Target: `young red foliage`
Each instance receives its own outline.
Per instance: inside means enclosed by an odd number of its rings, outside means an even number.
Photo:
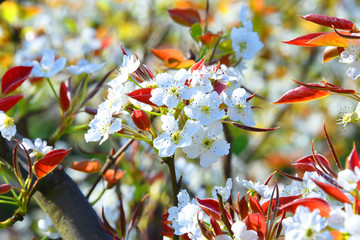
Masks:
[[[87,173],[94,173],[99,172],[101,168],[101,164],[99,160],[95,159],[94,160],[90,160],[76,161],[71,164],[70,168],[75,170]]]
[[[191,26],[196,23],[200,23],[201,22],[200,15],[197,10],[190,8],[186,8],[188,9],[172,9],[168,10],[168,12],[171,18],[177,23],[181,25],[190,27]]]
[[[285,93],[280,99],[273,103],[274,104],[281,104],[296,103],[309,101],[319,99],[330,95],[330,92],[325,90],[321,90],[309,88],[304,86],[299,86]]]
[[[341,202],[351,204],[350,200],[348,198],[342,191],[335,187],[329,184],[321,182],[315,179],[312,179],[313,182],[326,193],[333,198]]]
[[[2,92],[4,95],[12,92],[18,87],[27,79],[29,78],[31,72],[33,67],[31,66],[15,66],[17,67],[10,68],[3,76],[1,80],[1,84]]]
[[[312,33],[304,35],[288,41],[283,41],[283,43],[300,46],[311,47],[327,46],[344,47],[348,47],[348,44],[349,40],[342,37],[337,33],[335,32],[320,32],[316,33]],[[338,32],[341,34],[346,34],[346,32]]]
[[[151,92],[154,89],[152,88],[140,88],[142,89],[138,89],[132,92],[127,94],[130,97],[134,99],[143,103],[145,103],[154,106],[158,106],[156,105],[150,101],[151,95],[152,97]]]
[[[304,198],[302,199],[298,199],[292,202],[290,202],[286,204],[279,208],[280,211],[290,212],[295,213],[297,207],[300,206],[308,207],[311,211],[318,209],[320,210],[320,215],[323,217],[328,217],[330,213],[331,209],[329,203],[322,199],[318,198]]]
[[[164,61],[165,66],[169,68],[179,69],[184,68],[188,68],[192,66],[195,62],[195,61],[190,59],[190,60],[185,59],[184,55],[178,50],[174,49],[151,49],[152,53],[157,57]]]
[[[70,104],[70,98],[71,100],[70,92],[68,88],[68,84],[66,82],[62,82],[60,86],[60,94],[59,92],[60,105],[61,109],[65,112],[69,108]]]
[[[248,230],[253,230],[257,232],[259,239],[265,239],[266,231],[267,229],[265,219],[261,214],[257,213],[253,214],[248,214],[248,216],[244,219],[244,223],[246,224]]]
[[[280,197],[279,199],[279,203],[278,207],[280,207],[299,198],[302,196],[301,194],[299,195],[292,196]],[[267,213],[270,202],[270,200],[267,201],[261,205],[261,207],[264,213]],[[274,206],[275,208],[276,201],[277,200],[273,199],[271,205],[272,211],[275,211]],[[280,215],[284,212],[282,211],[278,211],[277,214],[278,217]]]
[[[142,110],[134,110],[134,111],[131,116],[134,123],[138,128],[144,131],[148,131],[150,128],[151,124],[149,116]]]
[[[354,23],[344,18],[331,17],[329,16],[314,14],[309,14],[305,16],[301,16],[303,19],[320,25],[329,27],[333,27],[337,29],[350,30],[352,30],[354,26]]]
[[[3,194],[9,192],[12,188],[11,184],[1,184],[0,187],[0,194]]]
[[[23,95],[22,94],[18,94],[16,95],[8,96],[0,99],[0,111],[6,112],[12,108],[14,106],[22,99]]]
[[[40,179],[44,177],[56,168],[69,152],[72,149],[67,150],[61,149],[51,151],[42,158],[35,163],[33,167],[34,168],[34,172],[38,179]]]
[[[346,169],[351,169],[353,172],[355,168],[356,167],[360,168],[360,166],[358,154],[356,148],[355,143],[354,141],[352,150],[349,156],[347,157],[346,162]]]

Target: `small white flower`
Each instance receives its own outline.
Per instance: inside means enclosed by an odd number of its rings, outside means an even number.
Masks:
[[[98,111],[94,119],[90,121],[90,125],[89,123],[90,128],[86,134],[85,135],[85,139],[87,142],[92,141],[97,141],[101,140],[99,144],[101,145],[104,141],[108,139],[109,134],[113,134],[118,131],[122,128],[122,123],[120,118],[116,118],[112,117],[112,113],[107,109],[103,108],[105,109],[98,109]]]
[[[339,61],[343,63],[349,64],[349,67],[347,71],[347,75],[353,79],[357,79],[360,75],[360,55],[359,57],[360,51],[360,41],[357,39],[352,39],[350,40],[349,41],[349,45],[340,55],[340,59]]]
[[[10,117],[2,111],[0,111],[0,130],[2,137],[10,141],[15,134],[16,134],[16,127],[14,123],[14,119]]]
[[[219,157],[223,156],[229,153],[230,145],[226,140],[220,138],[219,136],[222,132],[222,125],[220,121],[215,121],[206,127],[200,127],[198,131],[192,136],[192,144],[187,147],[183,147],[183,152],[186,153],[187,157],[194,159],[200,156],[200,165],[205,168],[209,167],[213,163],[217,161]]]
[[[244,124],[248,126],[252,126],[256,125],[253,119],[253,115],[250,103],[246,101],[247,99],[246,93],[245,89],[241,88],[238,88],[233,91],[231,98],[229,99],[225,93],[223,93],[224,98],[225,102],[229,107],[228,108],[228,117],[234,121],[240,121]]]
[[[253,181],[243,180],[241,180],[238,176],[236,179],[238,183],[242,185],[250,190],[254,190],[255,191],[261,196],[264,198],[270,198],[272,193],[271,188],[270,190],[269,186],[262,184],[259,182],[254,183]]]
[[[250,31],[244,27],[240,28],[236,28],[234,27],[231,32],[231,36],[232,44],[233,49],[237,58],[242,58],[247,60],[251,60],[255,55],[263,46],[263,45],[260,40],[258,34],[255,32]]]
[[[200,127],[199,123],[195,121],[191,120],[187,120],[182,130],[180,130],[179,126],[173,115],[171,113],[161,116],[161,121],[163,122],[162,127],[164,132],[155,139],[153,143],[154,147],[160,151],[158,153],[160,157],[166,157],[170,156],[174,154],[176,149],[180,147],[180,148],[190,146],[192,142],[192,136]]]
[[[53,51],[49,49],[44,51],[40,63],[39,62],[34,60],[32,63],[33,67],[31,74],[35,77],[41,77],[50,78],[54,76],[65,67],[66,59],[64,58],[58,58],[55,62],[55,55]]]
[[[194,88],[190,88],[184,84],[190,75],[185,69],[180,69],[173,78],[169,73],[161,73],[156,76],[156,84],[158,88],[153,89],[151,93],[152,97],[151,96],[150,101],[159,106],[166,105],[169,109],[173,108],[177,106],[181,98],[187,100],[189,100],[196,91]]]
[[[53,150],[53,147],[49,146],[47,146],[47,142],[44,140],[43,142],[40,138],[36,138],[34,142],[34,144],[30,139],[24,138],[23,137],[22,143],[26,150],[32,150],[32,153],[28,154],[31,156],[29,157],[35,157],[36,155],[43,156]]]
[[[219,96],[217,92],[213,91],[212,93],[206,94],[202,92],[198,92],[193,98],[193,101],[187,106],[184,109],[186,115],[191,118],[200,121],[200,124],[207,125],[211,124],[214,120],[219,120],[225,116],[225,111],[220,109],[220,105],[223,101]]]
[[[360,169],[357,167],[355,167],[354,171],[350,170],[351,169],[346,169],[338,173],[337,181],[340,186],[346,191],[348,191],[350,192],[356,189],[357,185],[357,184],[360,180]]]
[[[284,228],[285,234],[285,240],[294,240],[315,239],[324,240],[333,239],[329,231],[323,231],[327,226],[327,219],[320,216],[320,210],[317,209],[311,212],[308,207],[298,206],[294,216],[284,219],[282,223]]]
[[[80,59],[82,60],[78,61],[77,65],[72,65],[68,67],[67,68],[71,74],[76,75],[78,75],[84,73],[90,74],[98,71],[103,67],[105,63],[97,64],[91,64],[85,59]]]
[[[115,88],[119,85],[123,84],[124,83],[128,80],[130,74],[136,71],[140,65],[140,60],[135,58],[133,55],[129,56],[124,54],[122,66],[119,69],[119,75],[107,84],[109,85],[114,88]]]
[[[212,193],[213,198],[217,199],[217,194],[219,194],[222,198],[224,202],[228,200],[230,196],[232,187],[232,179],[230,178],[228,178],[226,182],[226,186],[225,187],[221,187],[215,186],[212,190],[211,195]]]
[[[247,13],[248,7],[246,6],[242,6],[240,13],[238,18],[240,23],[240,27],[243,27],[250,31],[252,31],[253,27],[252,21],[247,18]]]
[[[241,221],[237,221],[231,226],[231,230],[232,230],[234,234],[235,240],[254,240],[258,239],[257,232],[253,230],[247,230],[247,227],[245,223]]]

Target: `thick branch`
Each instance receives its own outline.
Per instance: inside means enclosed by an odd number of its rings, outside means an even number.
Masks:
[[[33,196],[39,205],[48,215],[51,219],[64,240],[74,240],[72,239],[83,240],[91,239],[94,240],[103,240],[112,239],[109,234],[104,231],[99,223],[97,214],[83,195],[76,184],[60,167],[40,181],[36,191]],[[14,142],[9,142],[0,137],[0,160],[5,161],[11,164],[11,152],[15,145]],[[17,136],[18,139],[22,139],[21,136]],[[19,151],[20,154],[25,152]]]

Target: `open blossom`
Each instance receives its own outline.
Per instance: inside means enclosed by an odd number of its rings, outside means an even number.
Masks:
[[[320,216],[320,210],[316,209],[311,212],[308,207],[298,206],[294,216],[284,219],[282,223],[284,228],[285,234],[285,240],[296,240],[313,239],[326,240],[333,239],[329,231],[323,231],[327,226],[327,219]]]
[[[99,144],[101,144],[106,140],[108,139],[109,134],[113,134],[118,131],[121,130],[122,126],[121,119],[112,117],[112,113],[107,109],[106,108],[102,109],[98,109],[98,111],[94,119],[90,121],[89,126],[91,127],[85,135],[85,139],[87,142],[92,141],[97,141],[101,140]]]
[[[59,58],[55,60],[55,55],[53,51],[49,49],[50,50],[45,50],[41,59],[40,62],[34,60],[32,63],[26,65],[32,65],[33,67],[31,74],[35,77],[41,77],[50,78],[54,76],[65,67],[66,59],[64,58]]]
[[[229,106],[228,109],[228,117],[234,121],[240,121],[244,124],[248,126],[254,126],[255,124],[254,120],[253,119],[253,115],[250,103],[245,100],[247,100],[246,93],[245,89],[241,88],[238,88],[233,91],[231,98],[228,98],[224,93],[225,99],[225,103]]]
[[[0,109],[0,130],[2,137],[10,141],[12,137],[16,134],[16,126],[15,126],[13,118],[10,117],[2,111]]]
[[[184,69],[180,69],[175,75],[174,77],[167,73],[161,73],[156,76],[156,84],[158,87],[152,90],[151,95],[150,101],[159,106],[165,105],[170,109],[177,106],[181,98],[187,100],[189,100],[196,91],[194,88],[189,88],[185,83],[188,78],[190,74]]]
[[[234,234],[235,240],[254,240],[258,239],[257,232],[253,230],[247,230],[247,227],[245,223],[241,221],[237,221],[231,226],[231,230],[232,230]]]
[[[160,157],[166,157],[170,156],[174,154],[177,148],[182,147],[190,146],[192,142],[192,136],[200,127],[199,123],[195,121],[191,120],[187,120],[182,130],[179,128],[179,124],[171,113],[166,115],[162,115],[161,117],[163,133],[158,136],[154,141],[154,147],[160,151],[158,153]]]
[[[222,197],[223,201],[227,201],[229,198],[231,193],[232,185],[232,179],[230,178],[228,178],[226,182],[226,186],[225,187],[221,187],[215,186],[212,190],[211,195],[212,193],[213,198],[217,199],[217,194],[218,194]]]
[[[261,196],[264,198],[270,198],[272,193],[271,188],[270,190],[269,186],[262,184],[259,182],[254,183],[254,182],[246,180],[241,180],[238,176],[236,179],[238,183],[242,185],[250,190],[252,190],[256,192]]]
[[[47,146],[47,142],[44,140],[43,142],[40,138],[36,138],[34,142],[27,138],[23,138],[22,143],[26,150],[32,150],[32,153],[28,154],[31,156],[29,157],[34,157],[37,155],[41,156],[40,157],[45,155],[54,149],[50,146]]]
[[[356,189],[357,187],[357,185],[360,180],[360,169],[357,167],[355,167],[354,171],[350,170],[351,169],[346,169],[338,173],[337,181],[340,186],[346,191],[348,191],[350,192]]]
[[[84,73],[90,74],[98,71],[103,67],[105,63],[97,64],[90,64],[86,59],[82,59],[78,61],[77,65],[72,65],[68,67],[67,68],[71,74],[76,75],[78,75]]]
[[[111,86],[111,87],[115,87],[118,85],[125,83],[128,79],[130,74],[136,71],[140,65],[140,60],[135,58],[133,55],[129,56],[124,54],[122,66],[119,69],[119,75],[107,84]]]
[[[360,75],[360,60],[359,56],[360,50],[360,41],[357,39],[353,39],[349,40],[349,46],[345,48],[345,50],[341,53],[340,58],[340,62],[348,64],[349,66],[347,73],[348,76],[354,79],[357,79]]]
[[[177,196],[179,201],[178,206],[174,206],[168,209],[169,217],[168,215],[168,220],[172,222],[172,227],[175,229],[174,234],[179,235],[188,234],[189,238],[195,240],[199,239],[203,239],[202,233],[198,224],[198,217],[201,221],[203,214],[200,207],[194,198],[190,202],[190,198],[186,190],[182,190]]]
[[[223,156],[229,153],[230,145],[226,140],[220,138],[220,134],[222,133],[222,125],[219,121],[215,121],[207,127],[200,127],[198,131],[192,136],[192,144],[188,146],[183,148],[183,152],[186,153],[187,157],[192,158],[196,158],[200,156],[200,165],[205,168],[209,167],[213,163],[217,161],[219,157]]]
[[[247,60],[251,60],[255,55],[263,46],[261,42],[257,33],[249,30],[243,27],[237,28],[234,27],[231,31],[231,34],[230,34],[232,42],[232,46],[234,51],[237,58],[242,58]]]
[[[225,111],[220,109],[220,105],[222,101],[217,92],[213,91],[212,93],[206,94],[202,92],[198,92],[193,98],[193,100],[189,105],[184,108],[186,115],[191,118],[199,121],[203,125],[208,125],[214,121],[219,120],[225,116]]]

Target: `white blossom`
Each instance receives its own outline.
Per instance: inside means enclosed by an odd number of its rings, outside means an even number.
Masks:
[[[345,190],[350,192],[356,189],[357,185],[357,184],[360,180],[360,169],[357,167],[355,167],[354,171],[350,170],[351,169],[346,169],[338,173],[337,181],[340,186]]]
[[[43,55],[40,61],[41,62],[39,62],[35,60],[30,63],[25,65],[32,65],[33,67],[31,74],[35,77],[41,77],[50,78],[54,76],[65,67],[66,59],[64,58],[59,58],[55,61],[55,55],[53,51],[49,49],[43,52]]]
[[[233,49],[237,58],[242,58],[246,60],[251,60],[255,55],[263,46],[261,42],[257,33],[249,30],[243,27],[237,28],[234,27],[231,31],[230,36],[231,36],[232,44]]]
[[[347,75],[353,79],[357,79],[360,75],[360,60],[359,56],[360,50],[360,41],[357,39],[353,39],[349,40],[349,46],[345,48],[345,49],[340,55],[340,62],[350,65],[347,71]]]
[[[44,140],[39,139],[41,138],[36,138],[33,143],[30,139],[26,138],[23,138],[22,143],[23,147],[24,146],[27,151],[32,150],[32,153],[28,154],[31,156],[29,157],[35,157],[36,155],[43,156],[53,150],[53,147],[49,146],[47,146],[47,142]]]
[[[2,111],[0,109],[0,130],[2,137],[10,141],[12,138],[16,133],[16,126],[14,123],[14,119],[10,117]]]
[[[258,239],[257,232],[253,230],[247,230],[247,227],[245,223],[241,221],[237,221],[231,226],[231,230],[232,230],[234,234],[235,240],[254,240]]]
[[[238,176],[236,179],[238,183],[242,185],[250,190],[254,190],[255,191],[261,196],[264,198],[270,198],[272,193],[271,188],[270,190],[269,186],[262,184],[259,182],[254,183],[253,181],[243,180],[241,180]]]
[[[119,69],[119,75],[107,84],[116,89],[116,86],[120,85],[124,83],[128,80],[130,74],[136,71],[140,65],[140,60],[135,58],[132,54],[131,56],[125,55],[123,58],[123,62],[121,67]]]
[[[224,202],[228,200],[230,196],[232,187],[232,179],[230,178],[228,178],[226,182],[226,186],[224,187],[214,186],[211,193],[213,197],[213,198],[217,199],[217,194],[219,194],[222,198]]]
[[[68,67],[67,68],[71,74],[76,75],[78,75],[84,73],[90,74],[98,71],[103,67],[105,63],[97,64],[90,64],[86,59],[82,59],[78,61],[77,65],[72,65]]]

